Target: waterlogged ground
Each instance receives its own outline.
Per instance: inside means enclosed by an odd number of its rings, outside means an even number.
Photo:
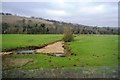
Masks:
[[[74,39],[74,41],[67,43],[71,49],[72,55],[64,57],[59,57],[51,56],[40,54],[19,54],[21,55],[15,54],[7,55],[3,55],[3,77],[46,77],[82,77],[80,78],[87,77],[110,77],[117,77],[118,65],[118,36],[116,35],[77,35]],[[12,39],[11,41],[9,35],[6,39],[4,36],[4,40],[9,38],[8,42],[11,43],[14,41]],[[47,37],[50,38],[49,36],[45,37],[45,35],[41,37],[44,38],[44,36],[46,40],[48,40]],[[17,47],[16,44],[11,45],[15,47]],[[18,75],[14,74],[16,73],[20,73]],[[3,44],[4,46],[8,44],[6,42],[5,45]],[[22,61],[21,63],[17,63],[20,61]],[[8,47],[4,47],[7,49],[8,49]],[[42,43],[42,39],[41,42],[39,43]],[[22,37],[25,38],[25,37],[26,36]],[[39,42],[38,40],[37,44]],[[22,44],[22,45],[26,46],[23,44]],[[32,40],[32,35],[31,38]],[[56,38],[55,36],[54,39]],[[27,43],[30,44],[32,43]],[[17,37],[19,37],[18,35]],[[23,40],[25,40],[24,38]],[[35,35],[34,36],[35,38]],[[10,46],[9,47],[10,49]]]

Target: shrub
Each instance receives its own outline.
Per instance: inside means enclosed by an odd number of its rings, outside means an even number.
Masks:
[[[71,42],[73,39],[73,34],[72,29],[69,28],[71,27],[65,27],[64,30],[64,35],[63,40],[66,42]]]

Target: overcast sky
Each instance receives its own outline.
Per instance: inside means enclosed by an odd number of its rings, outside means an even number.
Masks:
[[[64,2],[64,0],[56,0],[55,2],[54,0],[50,2],[3,2],[2,5],[2,12],[9,12],[15,14],[26,16],[31,16],[40,17],[48,19],[63,21],[67,22],[83,24],[83,25],[100,26],[118,27],[118,3],[116,2]]]

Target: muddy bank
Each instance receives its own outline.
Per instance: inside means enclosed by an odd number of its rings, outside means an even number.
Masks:
[[[15,52],[10,51],[12,52],[0,52],[0,55],[12,54]]]
[[[59,53],[60,55],[60,53],[63,54],[64,54],[64,49],[63,45],[64,47],[64,42],[62,41],[57,42],[52,44],[50,44],[42,48],[38,49],[36,49],[36,53]]]

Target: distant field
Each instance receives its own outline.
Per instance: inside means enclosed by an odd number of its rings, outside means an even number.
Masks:
[[[39,54],[34,54],[16,55],[18,54],[11,55],[7,55],[3,56],[3,64],[5,66],[7,62],[5,61],[14,61],[18,59],[20,59],[17,61],[24,59],[30,59],[30,63],[26,64],[27,61],[26,61],[24,66],[20,67],[20,69],[38,69],[42,67],[43,68],[52,68],[56,67],[60,68],[64,67],[68,68],[69,67],[86,67],[103,66],[117,66],[118,64],[118,36],[116,35],[77,35],[74,40],[74,41],[67,43],[70,44],[71,50],[77,56],[73,55],[66,57],[58,57],[50,56]],[[13,48],[21,46],[36,45],[42,44],[58,40],[59,39],[63,36],[61,35],[43,35],[45,34],[39,35],[15,35],[11,34],[13,35],[6,34],[8,35],[3,35],[3,49],[6,49]],[[20,65],[14,62],[10,62],[15,64],[17,65],[15,66],[20,66]],[[13,67],[13,65],[11,66],[10,64],[6,66],[8,67]]]
[[[2,37],[2,50],[14,48],[19,47],[34,46],[42,45],[45,44],[56,41],[56,40],[60,40],[62,37],[62,35],[52,34],[40,34],[42,35],[38,34],[28,34],[30,35],[26,34],[3,34]]]

